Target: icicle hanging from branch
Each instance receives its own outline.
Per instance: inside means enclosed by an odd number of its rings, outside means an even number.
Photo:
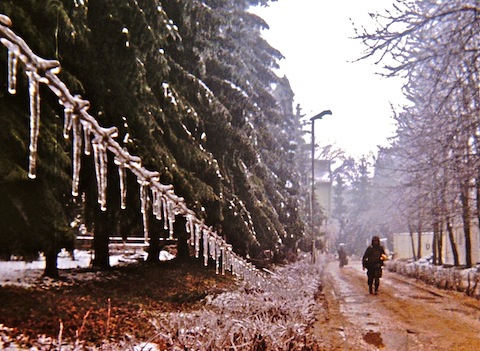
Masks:
[[[69,134],[72,127],[72,125],[73,105],[69,103],[64,103],[60,100],[59,99],[60,104],[64,105],[64,122],[63,135],[64,139],[69,139]]]
[[[148,223],[148,205],[149,197],[148,190],[149,184],[148,182],[144,180],[138,179],[137,181],[139,182],[140,186],[140,190],[141,210],[143,223],[144,233],[144,237],[145,241],[147,241],[149,236]]]
[[[160,198],[159,191],[154,187],[151,188],[152,194],[152,212],[154,216],[155,216],[157,220],[161,220],[161,200]]]
[[[100,205],[102,211],[106,211],[106,191],[107,181],[106,177],[107,173],[107,159],[106,148],[101,137],[97,137],[92,140],[92,144],[94,152],[94,161],[96,177],[97,181],[98,201]]]
[[[82,119],[81,122],[83,127],[84,143],[84,154],[88,156],[89,155],[91,154],[91,147],[92,149],[91,142],[92,124]]]
[[[195,236],[195,227],[193,218],[192,214],[188,214],[184,217],[186,218],[186,222],[185,227],[186,225],[186,230],[187,234],[190,234],[188,241],[192,246],[194,244]]]
[[[214,242],[215,248],[215,262],[216,274],[219,274],[220,263],[221,249],[221,245],[219,240],[215,240]]]
[[[13,24],[7,16],[0,14],[0,41],[8,50],[8,91],[12,94],[16,94],[18,59],[25,64],[29,83],[30,109],[30,133],[29,178],[36,178],[37,147],[40,119],[40,100],[39,87],[40,83],[45,83],[58,98],[59,104],[64,105],[64,126],[63,133],[66,139],[73,128],[72,153],[73,157],[72,195],[78,196],[79,175],[81,166],[82,132],[85,155],[90,155],[93,148],[98,194],[98,200],[101,210],[106,211],[107,165],[107,151],[112,151],[118,169],[120,186],[121,208],[126,208],[126,167],[136,176],[140,186],[145,241],[148,239],[148,228],[149,188],[152,192],[154,214],[161,219],[163,212],[164,228],[169,231],[169,238],[173,240],[175,216],[181,214],[187,218],[186,230],[190,235],[190,244],[195,246],[195,257],[199,258],[201,247],[203,250],[204,262],[207,266],[209,256],[216,260],[216,269],[218,273],[220,257],[222,261],[222,274],[229,270],[236,275],[252,276],[258,280],[260,276],[253,266],[234,254],[231,246],[198,219],[193,211],[188,210],[182,197],[175,196],[172,185],[159,184],[159,173],[150,171],[141,166],[141,157],[131,155],[113,139],[118,136],[117,128],[102,128],[95,118],[87,113],[89,102],[71,94],[68,88],[57,76],[60,71],[60,63],[55,60],[46,60],[34,54],[28,45],[9,28]],[[174,100],[173,92],[167,85],[163,85],[167,95]]]
[[[72,159],[73,157],[73,164],[72,187],[72,194],[74,197],[78,196],[78,191],[80,175],[81,164],[82,146],[82,124],[81,126],[79,115],[73,113],[72,117],[73,137],[72,143],[73,151]]]
[[[119,156],[115,156],[114,161],[114,162],[118,167],[119,182],[120,192],[120,206],[122,210],[127,208],[126,207],[126,196],[127,192],[126,183],[126,167],[124,163],[121,161]]]
[[[203,229],[202,245],[203,251],[204,265],[207,266],[208,264],[208,258],[209,258],[208,254],[209,244],[208,246],[209,240],[209,230],[206,228]]]
[[[163,215],[164,227],[163,225],[164,230],[168,230],[168,202],[166,197],[162,195],[161,199],[162,205]]]
[[[8,91],[11,95],[16,94],[17,76],[17,70],[19,50],[18,46],[12,44],[12,48],[9,48],[8,53]]]
[[[39,83],[39,77],[36,71],[36,68],[31,65],[27,65],[26,72],[29,82],[30,115],[30,144],[29,149],[30,153],[29,160],[29,170],[28,174],[29,178],[34,179],[36,178],[36,167],[37,149],[39,129],[40,119],[40,106]]]
[[[194,244],[195,254],[195,258],[199,258],[200,250],[200,242],[202,234],[202,232],[201,225],[197,223],[195,225],[195,235]]]
[[[167,216],[168,221],[169,239],[169,240],[173,240],[174,229],[175,217],[175,212],[174,207],[175,209],[175,204],[172,200],[168,200],[170,201],[167,201],[167,210],[168,218]]]

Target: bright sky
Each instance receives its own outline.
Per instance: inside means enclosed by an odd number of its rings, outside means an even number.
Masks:
[[[373,22],[368,13],[381,11],[392,2],[385,0],[344,0],[340,1],[312,0],[278,0],[266,8],[260,8],[254,11],[269,24],[270,29],[264,32],[264,36],[271,46],[279,50],[286,57],[280,62],[281,68],[280,75],[286,75],[295,94],[295,106],[299,103],[307,119],[325,110],[331,110],[333,114],[315,122],[315,138],[318,145],[334,144],[356,158],[368,153],[377,151],[377,145],[388,146],[387,138],[393,135],[395,128],[390,106],[390,102],[395,106],[404,102],[400,91],[401,85],[399,80],[382,78],[376,73],[382,69],[371,60],[351,63],[361,56],[364,49],[360,41],[351,39],[354,35],[352,19],[356,26],[371,26]]]

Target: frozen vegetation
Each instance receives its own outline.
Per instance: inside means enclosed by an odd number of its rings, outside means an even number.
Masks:
[[[311,264],[309,259],[306,257],[296,262],[268,272],[268,276],[254,285],[244,281],[239,281],[238,289],[215,296],[207,296],[202,309],[194,311],[186,311],[171,313],[152,311],[151,323],[155,326],[156,334],[151,336],[151,340],[136,340],[128,335],[121,341],[109,342],[97,347],[87,347],[81,339],[71,343],[64,343],[60,334],[57,339],[39,336],[31,350],[152,350],[313,350],[315,343],[314,337],[307,330],[314,321],[316,308],[315,297],[321,286],[323,263]],[[33,263],[18,263],[16,268],[10,267],[0,270],[3,274],[9,272],[9,280],[20,282],[30,275],[25,272],[35,270],[41,262]],[[5,350],[22,350],[7,338],[8,326],[0,326],[1,347]],[[85,265],[88,261],[88,255],[79,252],[77,266]],[[59,261],[71,266],[71,259],[65,256]],[[123,261],[120,256],[115,262]]]
[[[322,264],[309,264],[305,259],[272,272],[270,277],[256,286],[246,284],[236,291],[222,294],[212,299],[208,299],[204,310],[187,313],[169,313],[159,315],[154,321],[160,335],[166,344],[176,350],[309,350],[313,344],[312,336],[307,333],[308,326],[314,321],[315,303],[315,295],[321,285]]]
[[[394,261],[388,262],[387,268],[391,271],[414,278],[418,279],[442,289],[453,290],[464,292],[468,295],[480,298],[480,288],[479,284],[480,280],[480,266],[475,267],[468,269],[461,269],[458,267],[445,267],[436,265],[432,265],[427,259],[422,259],[414,262]]]

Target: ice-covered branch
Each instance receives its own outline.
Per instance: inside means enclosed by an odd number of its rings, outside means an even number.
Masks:
[[[29,82],[30,110],[30,136],[29,177],[33,179],[36,175],[37,148],[40,120],[40,104],[39,83],[46,84],[57,97],[59,104],[64,107],[64,123],[63,134],[67,139],[72,131],[72,196],[78,196],[79,178],[81,163],[82,142],[85,155],[90,155],[92,148],[94,160],[98,192],[98,202],[102,210],[106,211],[107,201],[106,197],[107,177],[107,150],[114,155],[114,163],[119,169],[121,208],[126,208],[126,168],[135,175],[140,186],[141,209],[144,227],[145,241],[149,240],[147,214],[150,208],[158,220],[162,219],[171,239],[173,239],[175,217],[180,214],[186,218],[186,229],[190,236],[189,242],[195,249],[195,255],[198,259],[202,247],[205,266],[211,258],[216,262],[216,269],[218,273],[221,265],[223,275],[227,269],[234,274],[255,283],[263,279],[262,274],[249,262],[233,253],[232,247],[210,227],[206,226],[195,214],[192,210],[188,209],[183,198],[175,195],[172,185],[160,184],[160,172],[148,170],[142,166],[142,161],[140,157],[132,155],[114,139],[119,135],[116,127],[107,128],[100,126],[97,120],[87,112],[91,103],[77,95],[73,95],[57,75],[60,71],[60,63],[56,60],[46,60],[36,55],[25,42],[10,29],[12,22],[7,16],[0,14],[0,41],[8,50],[8,91],[12,94],[16,93],[16,79],[18,60],[24,63]]]

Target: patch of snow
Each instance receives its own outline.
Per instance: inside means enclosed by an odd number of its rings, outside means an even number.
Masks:
[[[20,260],[0,261],[0,286],[9,285],[26,286],[30,286],[42,278],[42,275],[45,268],[45,257],[42,254],[37,260],[30,262]],[[57,266],[60,271],[68,269],[83,268],[91,267],[91,263],[93,259],[93,252],[84,250],[74,250],[73,256],[64,249],[58,255],[57,262]],[[126,263],[131,263],[145,261],[148,254],[142,250],[134,254],[115,254],[110,256],[110,265],[115,266]],[[159,255],[160,261],[165,261],[172,260],[175,256],[166,251],[162,250]]]

